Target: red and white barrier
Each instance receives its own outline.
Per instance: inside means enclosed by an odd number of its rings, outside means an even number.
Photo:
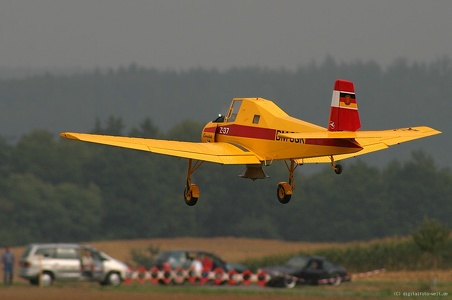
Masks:
[[[375,269],[377,270],[367,271],[369,272],[357,273],[351,275],[352,280],[354,278],[358,278],[369,277],[375,275],[381,274],[381,273],[385,272],[385,269]]]
[[[125,284],[129,284],[134,281],[135,281],[141,284],[148,281],[155,284],[157,283],[166,284],[174,283],[175,284],[182,284],[186,282],[189,282],[193,284],[205,284],[208,282],[212,282],[218,285],[227,283],[231,285],[257,283],[263,286],[271,277],[264,272],[260,272],[254,275],[251,271],[247,270],[242,273],[239,273],[234,270],[227,272],[221,268],[217,268],[212,271],[208,270],[204,270],[198,274],[192,268],[186,269],[182,268],[178,268],[174,270],[168,267],[161,268],[153,267],[149,270],[147,270],[141,266],[135,271],[131,270],[131,274],[130,278],[125,279]]]
[[[231,285],[237,285],[239,284],[248,285],[252,283],[256,283],[264,287],[273,277],[280,277],[288,279],[298,283],[306,283],[304,279],[282,273],[270,275],[261,270],[256,273],[247,270],[241,273],[234,270],[227,272],[221,268],[217,268],[213,270],[208,270],[204,269],[201,273],[197,272],[192,268],[186,269],[182,268],[172,269],[166,265],[161,269],[154,267],[147,271],[143,266],[134,271],[132,269],[130,278],[126,278],[124,282],[126,285],[131,283],[132,281],[136,281],[141,284],[147,282],[165,284],[183,284],[187,282],[194,284],[205,284],[209,282],[219,285],[227,283]],[[386,269],[378,269],[373,271],[351,274],[350,276],[322,279],[317,282],[319,284],[335,284],[346,280],[350,280],[354,278],[360,278],[367,277],[383,273]]]

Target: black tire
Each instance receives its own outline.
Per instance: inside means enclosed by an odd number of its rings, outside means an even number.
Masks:
[[[328,283],[333,286],[340,286],[342,282],[342,277],[337,273],[333,273],[329,275],[329,279]]]
[[[193,206],[197,204],[198,198],[196,198],[192,196],[192,192],[191,190],[187,192],[187,187],[185,187],[184,192],[184,197],[185,203],[189,206]]]
[[[342,173],[343,169],[343,167],[339,164],[337,164],[334,169],[335,173],[339,175],[340,174]]]
[[[285,288],[290,288],[290,289],[295,287],[297,283],[295,279],[293,278],[285,278],[283,283]]]
[[[285,192],[284,188],[282,184],[278,184],[277,191],[277,197],[280,203],[285,204],[289,203],[291,199],[291,195],[287,195]]]
[[[41,285],[45,287],[50,286],[53,284],[54,278],[52,273],[48,272],[44,272],[38,281],[40,280],[43,282],[39,282]]]
[[[115,286],[115,287],[120,285],[122,281],[120,274],[115,272],[110,272],[106,277],[104,281],[100,282],[101,285],[106,285]]]

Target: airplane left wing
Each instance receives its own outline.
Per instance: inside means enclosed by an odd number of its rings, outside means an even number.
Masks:
[[[155,153],[183,158],[205,161],[222,164],[261,164],[260,159],[252,152],[242,147],[239,147],[229,143],[213,143],[189,142],[166,140],[139,138],[91,134],[64,132],[59,135],[64,138],[125,148],[151,152]]]
[[[360,139],[364,141],[366,139],[371,139],[383,141],[387,141],[391,145],[433,135],[441,133],[441,132],[432,128],[424,126],[419,126],[417,127],[412,127],[395,129],[385,130],[359,131],[329,131],[325,130],[319,131],[299,133],[279,133],[278,136],[282,138],[299,139]]]
[[[417,127],[412,127],[388,130],[372,131],[321,131],[302,133],[283,133],[279,134],[279,137],[293,139],[302,139],[306,140],[313,139],[354,139],[364,148],[357,152],[349,154],[335,155],[333,156],[336,161],[361,155],[385,149],[390,146],[413,140],[438,134],[441,132],[432,128],[424,126],[419,126]],[[331,156],[321,156],[319,157],[302,158],[295,160],[299,163],[331,163]]]

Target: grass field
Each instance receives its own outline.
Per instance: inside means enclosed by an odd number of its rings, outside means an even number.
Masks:
[[[281,289],[263,288],[255,284],[248,286],[194,286],[187,284],[183,286],[160,286],[149,283],[141,284],[133,281],[129,286],[124,285],[117,288],[101,287],[94,283],[56,283],[52,286],[47,288],[41,288],[29,285],[26,281],[16,277],[15,285],[8,287],[0,286],[0,299],[163,299],[182,299],[186,300],[207,299],[216,299],[220,300],[229,299],[239,300],[244,299],[293,299],[301,297],[305,299],[322,299],[326,297],[333,299],[369,299],[385,297],[414,297],[418,299],[429,299],[433,297],[446,298],[452,297],[452,270],[435,272],[431,271],[413,272],[385,272],[381,274],[369,277],[354,278],[352,282],[343,284],[339,287],[323,286],[301,286],[291,290]],[[208,250],[216,253],[228,261],[239,261],[249,258],[257,258],[269,255],[290,253],[329,247],[333,246],[346,247],[351,244],[312,243],[290,242],[267,240],[235,238],[187,238],[90,242],[90,244],[114,257],[126,262],[131,262],[130,253],[132,249],[143,250],[151,246],[158,247],[162,250],[179,248]],[[24,247],[12,248],[18,261]],[[432,284],[435,276],[437,280],[436,287]]]

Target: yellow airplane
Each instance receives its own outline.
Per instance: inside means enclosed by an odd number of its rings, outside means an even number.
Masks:
[[[308,163],[330,163],[337,175],[342,172],[342,166],[334,162],[384,149],[396,144],[441,133],[435,129],[424,126],[374,131],[357,131],[361,127],[353,82],[338,79],[335,83],[332,98],[328,127],[326,128],[291,117],[271,101],[263,98],[234,98],[227,114],[207,123],[201,132],[201,142],[191,142],[127,137],[65,132],[60,135],[65,138],[145,151],[189,159],[184,194],[185,203],[190,206],[196,205],[200,194],[198,186],[191,181],[191,175],[205,162],[246,166],[244,173],[239,176],[254,180],[267,178],[263,168],[278,160],[285,161],[289,174],[288,182],[279,182],[277,186],[277,196],[279,201],[284,204],[288,203],[295,188],[294,179],[294,171],[300,165]]]

